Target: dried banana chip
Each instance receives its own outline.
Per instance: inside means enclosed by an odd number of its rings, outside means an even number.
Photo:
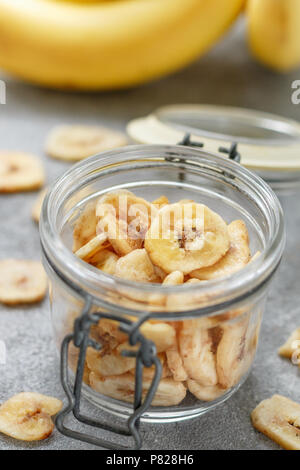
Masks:
[[[218,380],[221,387],[228,389],[237,384],[246,370],[249,363],[248,359],[247,342],[246,343],[248,324],[248,319],[243,318],[243,319],[236,323],[232,324],[224,324],[222,338],[218,346],[216,356]]]
[[[97,235],[93,238],[85,245],[80,248],[75,253],[76,256],[81,259],[85,260],[89,260],[96,254],[101,250],[103,250],[106,245],[107,239],[107,235],[104,233]]]
[[[166,351],[172,348],[176,342],[176,332],[173,326],[169,324],[161,322],[151,323],[149,321],[140,326],[140,330],[143,335],[148,339],[154,342],[158,353]]]
[[[115,274],[117,261],[119,260],[119,257],[113,252],[109,250],[105,249],[99,252],[90,259],[89,262],[94,265],[99,269],[106,273],[111,275]]]
[[[188,389],[198,400],[203,401],[207,401],[207,402],[216,400],[218,398],[224,394],[224,389],[220,388],[218,385],[212,386],[205,386],[201,385],[197,382],[191,379],[190,378],[187,382]]]
[[[98,392],[106,396],[119,400],[131,403],[134,401],[135,381],[134,376],[129,373],[120,376],[102,377],[92,372],[90,378],[91,387]],[[166,378],[161,380],[160,380],[156,394],[152,403],[152,406],[171,406],[178,405],[185,397],[186,393],[186,389],[181,382],[176,382],[170,378]],[[151,380],[144,379],[143,382],[143,399],[151,386]]]
[[[251,255],[250,253],[248,232],[244,222],[240,220],[237,220],[228,225],[228,230],[230,242],[230,248],[223,258],[220,259],[217,263],[212,266],[193,271],[190,275],[201,280],[208,280],[215,279],[232,274],[238,271],[248,264]]]
[[[280,395],[274,395],[272,398],[262,401],[254,410],[251,415],[253,426],[258,430],[270,438],[284,448],[288,450],[300,450],[300,405],[285,397]]]
[[[32,155],[19,152],[2,152],[0,154],[0,193],[9,193],[35,190],[40,188],[44,184],[45,176],[43,168],[38,159]]]
[[[280,355],[289,359],[293,359],[294,357],[298,355],[299,356],[299,360],[298,364],[300,365],[300,327],[293,332],[284,345],[279,348],[278,352]]]
[[[179,348],[185,370],[190,378],[195,380],[204,386],[215,386],[218,382],[215,357],[212,348],[213,344],[208,330],[202,327],[202,323],[197,320],[188,320],[183,322],[182,328],[179,333]]]
[[[168,286],[178,285],[183,284],[184,280],[184,276],[182,272],[180,271],[175,271],[167,275],[162,284]]]
[[[57,414],[62,409],[62,402],[55,398],[35,393],[21,393],[11,398],[0,406],[0,432],[16,439],[27,441],[34,441],[46,439],[52,433],[54,426],[50,416]]]
[[[133,281],[146,283],[157,282],[157,275],[153,265],[145,249],[137,249],[122,257],[118,260],[116,264],[115,275],[121,278]]]
[[[103,151],[126,145],[128,142],[126,136],[119,132],[113,130],[98,126],[70,125],[62,125],[54,128],[50,133],[47,139],[45,149],[47,154],[53,158],[76,161],[89,157]]]
[[[120,331],[119,326],[119,322],[113,320],[105,319],[101,319],[95,327],[95,331],[97,332],[97,336],[101,343],[104,341],[109,342],[114,345],[113,350],[118,344],[126,342],[128,338],[127,334]]]
[[[14,305],[24,303],[34,303],[43,299],[47,290],[47,278],[41,263],[36,261],[18,260],[10,259],[0,261],[0,302],[10,305]]]
[[[83,211],[80,215],[76,221],[74,228],[73,237],[73,252],[77,251],[84,245],[85,245],[93,238],[97,235],[96,230],[97,225],[96,210],[96,202],[89,202],[85,207]]]
[[[157,214],[157,209],[147,201],[134,195],[134,194],[126,190],[120,190],[115,192],[108,193],[98,199],[96,210],[96,215],[99,221],[97,228],[98,232],[107,232],[109,240],[114,250],[119,256],[123,256],[136,249],[142,249],[145,235],[150,225],[153,214]]]
[[[37,223],[39,223],[43,202],[47,192],[47,188],[46,188],[41,191],[40,192],[33,206],[32,211],[32,216],[33,220]]]
[[[149,230],[146,235],[145,242],[145,247],[153,263],[161,268],[168,273],[179,270],[188,275],[192,271],[215,264],[229,250],[229,236],[227,226],[221,217],[202,204],[179,204],[177,203],[163,207],[154,219]]]
[[[182,358],[181,357],[176,344],[172,348],[166,351],[167,364],[172,374],[175,381],[183,382],[187,380],[188,379],[188,375],[184,367]]]
[[[161,379],[167,378],[172,376],[171,372],[166,361],[165,353],[161,353],[157,355],[160,361],[162,366]],[[143,368],[143,381],[144,379],[148,380],[152,380],[154,376],[156,370],[154,365],[153,364],[150,368],[146,367]],[[133,370],[129,371],[131,374],[135,376],[135,369],[131,369]]]
[[[135,358],[129,357],[123,357],[121,354],[122,350],[131,349],[125,345],[120,345],[109,354],[102,355],[100,350],[99,352],[92,348],[88,348],[86,358],[88,367],[94,372],[102,376],[121,375],[129,371],[134,368],[136,362]]]
[[[159,209],[163,207],[164,206],[169,204],[169,201],[167,197],[163,195],[161,196],[153,201],[152,200],[152,204],[156,206]]]

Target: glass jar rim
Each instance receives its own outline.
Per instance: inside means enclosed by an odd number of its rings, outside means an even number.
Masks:
[[[116,149],[90,157],[73,166],[52,184],[45,198],[42,210],[40,224],[40,234],[43,253],[57,274],[64,279],[70,280],[73,287],[80,292],[89,293],[97,304],[99,285],[103,289],[131,289],[136,291],[148,293],[154,290],[156,294],[200,293],[214,297],[214,305],[220,305],[225,299],[229,299],[233,302],[244,294],[249,295],[270,278],[275,271],[279,263],[283,252],[285,241],[285,232],[283,214],[279,200],[270,187],[258,176],[237,163],[221,156],[200,149],[171,145],[134,145]],[[195,284],[185,284],[178,286],[162,286],[158,284],[151,284],[139,283],[119,278],[105,273],[76,257],[72,252],[63,242],[56,224],[57,206],[64,193],[74,191],[75,183],[81,188],[94,173],[105,169],[109,171],[116,166],[132,162],[166,162],[170,165],[199,165],[202,159],[203,167],[205,163],[219,172],[226,173],[229,181],[236,178],[261,196],[268,207],[269,216],[272,220],[273,231],[260,256],[255,260],[236,273],[220,279],[205,281]],[[176,162],[170,161],[170,155],[176,155]]]

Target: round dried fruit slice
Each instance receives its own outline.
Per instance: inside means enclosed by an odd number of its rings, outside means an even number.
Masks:
[[[62,125],[54,128],[49,135],[46,142],[46,152],[50,157],[66,160],[71,160],[75,161],[83,159],[103,151],[126,145],[128,142],[126,136],[119,132],[99,126],[69,125]]]
[[[214,401],[225,393],[224,389],[220,388],[218,385],[210,386],[204,386],[191,379],[190,378],[187,382],[188,389],[198,400],[210,402],[208,401]]]
[[[10,305],[14,305],[24,303],[34,303],[43,299],[46,293],[47,287],[47,278],[41,263],[36,261],[10,259],[0,261],[0,302]]]
[[[179,270],[188,275],[192,271],[215,264],[229,250],[229,237],[227,225],[221,217],[202,204],[196,204],[192,203],[182,204],[177,203],[163,207],[158,213],[145,237],[145,247],[153,263],[161,268],[168,273]]]
[[[102,377],[92,372],[90,375],[90,384],[93,389],[102,394],[121,401],[132,403],[134,399],[135,379],[133,375],[129,373],[118,376]],[[152,405],[155,406],[170,406],[179,404],[185,397],[186,393],[186,387],[180,382],[176,382],[171,378],[166,378],[160,380]],[[151,386],[151,380],[143,379],[143,399]]]
[[[16,395],[1,405],[0,410],[0,432],[16,439],[27,441],[34,441],[46,439],[52,433],[54,426],[51,417],[59,412],[62,407],[62,402],[55,398],[36,393],[31,393],[27,392]]]
[[[0,193],[9,193],[34,190],[40,188],[44,183],[45,177],[43,168],[38,159],[31,155],[19,152],[10,152],[0,152]]]
[[[195,380],[204,386],[213,386],[217,385],[218,381],[215,358],[213,351],[213,347],[212,340],[207,329],[202,328],[201,320],[185,320],[179,334],[179,346],[184,368],[190,378]]]
[[[220,259],[217,263],[212,266],[194,271],[190,275],[201,280],[208,280],[215,279],[235,273],[247,265],[250,260],[251,256],[249,245],[249,238],[247,229],[245,224],[242,220],[237,220],[228,225],[228,230],[230,241],[230,248],[223,258]]]
[[[125,190],[118,191],[107,193],[98,199],[96,209],[96,215],[99,221],[97,227],[97,233],[106,232],[110,242],[115,252],[120,256],[124,256],[132,251],[143,247],[145,235],[151,223],[151,218],[157,214],[157,208],[142,198],[138,197],[129,191]]]

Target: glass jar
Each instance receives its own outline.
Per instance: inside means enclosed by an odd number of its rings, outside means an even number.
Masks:
[[[126,328],[119,330],[120,322],[112,319],[116,315],[126,323],[140,321],[137,329],[146,339],[154,342],[161,369],[160,381],[152,406],[143,412],[142,420],[161,422],[181,420],[198,416],[228,399],[241,385],[249,373],[256,352],[260,326],[270,282],[280,262],[285,241],[283,215],[278,198],[264,181],[237,163],[202,150],[180,146],[138,145],[115,150],[87,159],[74,166],[52,186],[45,200],[41,217],[40,230],[45,266],[50,279],[50,298],[54,336],[59,349],[64,338],[73,332],[75,319],[87,312],[98,312],[98,320],[92,324],[89,334],[91,341],[87,349],[82,391],[84,397],[103,409],[121,417],[128,417],[132,414],[135,386],[135,357],[122,357],[123,350],[136,351],[129,343]],[[240,218],[248,225],[251,253],[261,252],[243,270],[223,279],[167,287],[157,284],[136,283],[109,275],[77,258],[72,252],[74,224],[86,206],[104,193],[125,188],[150,201],[163,194],[172,202],[184,199],[191,199],[204,204],[221,215],[227,223]],[[143,368],[142,398],[150,390],[155,371],[153,366]],[[69,345],[69,368],[76,371],[79,339]],[[103,346],[99,352],[92,347],[95,342]],[[101,313],[109,317],[100,319]]]

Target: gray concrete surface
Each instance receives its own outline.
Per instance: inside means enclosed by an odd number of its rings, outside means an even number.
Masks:
[[[240,26],[232,31],[225,40],[201,61],[170,77],[145,86],[127,91],[93,94],[64,93],[32,87],[7,78],[7,105],[0,105],[0,149],[20,149],[38,154],[45,165],[48,183],[69,167],[66,163],[51,160],[44,155],[43,146],[46,135],[53,125],[66,122],[101,123],[123,129],[129,119],[146,114],[159,105],[175,103],[207,103],[244,106],[265,110],[300,119],[300,107],[291,104],[291,81],[300,78],[300,72],[282,76],[274,74],[255,63],[249,55]],[[263,325],[258,353],[252,373],[242,388],[227,402],[212,412],[192,421],[178,424],[143,426],[145,449],[278,449],[277,445],[253,429],[249,420],[250,413],[259,401],[277,392],[300,401],[300,376],[298,368],[277,356],[276,350],[294,328],[300,326],[299,281],[300,248],[299,235],[300,224],[299,195],[281,198],[285,211],[288,233],[288,243],[282,266],[271,290]],[[58,375],[58,363],[51,331],[48,298],[39,305],[27,308],[8,308],[0,305],[0,340],[5,340],[7,347],[7,365],[0,365],[0,402],[23,390],[32,390],[64,398]],[[0,258],[12,257],[39,258],[39,237],[37,228],[30,218],[31,207],[36,193],[0,196]],[[89,449],[94,447],[63,437],[56,430],[51,438],[42,443],[25,444],[0,435],[0,449]],[[88,411],[92,410],[91,405],[86,405]]]

